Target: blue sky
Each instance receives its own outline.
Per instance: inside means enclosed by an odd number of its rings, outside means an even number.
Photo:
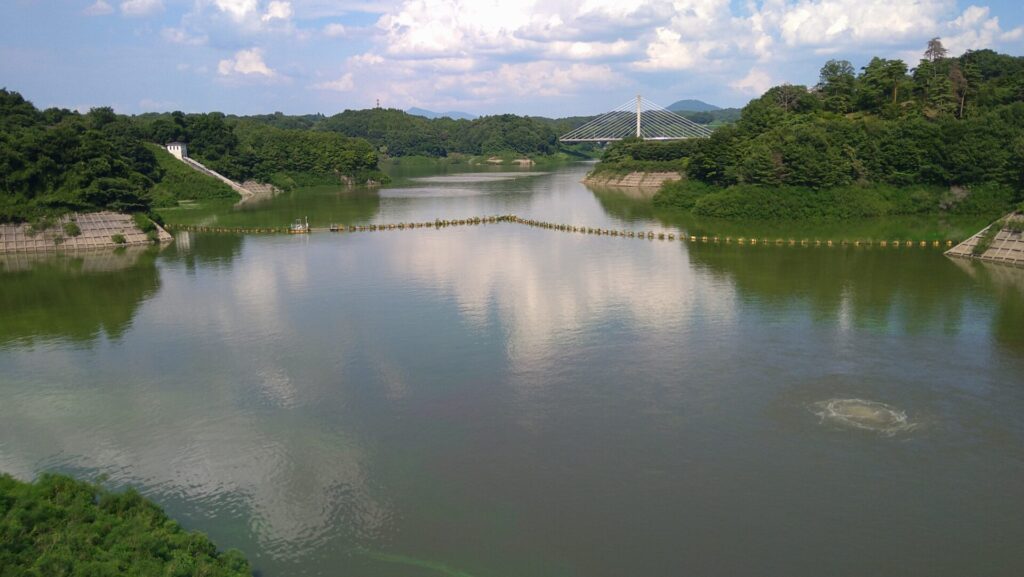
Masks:
[[[386,107],[560,116],[594,114],[614,108],[639,93],[662,106],[683,98],[697,98],[722,106],[740,106],[775,83],[814,84],[819,67],[830,58],[848,59],[859,68],[873,56],[904,58],[913,67],[929,38],[940,36],[952,54],[985,47],[1016,55],[1024,55],[1024,11],[1015,0],[969,3],[947,0],[770,0],[745,2],[734,0],[367,0],[5,0],[0,7],[5,32],[0,39],[0,85],[20,92],[40,107],[56,106],[81,109],[108,104],[123,113],[176,110],[239,113],[333,113],[381,104]]]

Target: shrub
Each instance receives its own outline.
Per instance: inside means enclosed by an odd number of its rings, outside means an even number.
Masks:
[[[122,245],[126,244],[127,240],[123,234],[118,233],[111,236],[111,240],[116,244]]]
[[[63,225],[63,230],[65,234],[70,237],[75,237],[80,236],[82,231],[77,223],[73,221],[69,221]]]
[[[983,234],[976,245],[972,249],[972,254],[976,256],[981,256],[989,249],[993,241],[1002,228],[1002,222],[998,223],[995,223],[986,228]]]
[[[4,575],[64,575],[70,577],[102,575],[203,575],[209,577],[239,577],[252,575],[248,562],[237,552],[220,553],[205,535],[183,530],[156,505],[132,490],[117,493],[61,475],[45,474],[33,483],[24,483],[6,475],[0,475],[0,566]]]
[[[691,210],[699,199],[720,189],[708,184],[697,181],[687,180],[665,182],[653,198],[653,202],[656,207],[683,210]]]
[[[145,214],[139,213],[135,213],[133,216],[133,220],[138,228],[144,233],[148,233],[156,230],[156,226]]]

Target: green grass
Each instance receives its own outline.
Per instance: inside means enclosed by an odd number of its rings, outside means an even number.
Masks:
[[[205,535],[184,530],[157,506],[130,489],[116,494],[94,484],[78,481],[66,476],[46,474],[33,483],[22,482],[7,475],[0,475],[0,573],[6,577],[32,577],[41,576],[84,577],[115,575],[129,577],[184,577],[188,576],[223,577],[251,576],[250,564],[236,551],[220,552]]]
[[[603,161],[587,176],[591,178],[606,176],[619,176],[636,172],[678,172],[685,175],[687,165],[687,159],[680,159],[668,161],[652,160],[634,160],[629,158],[609,162]]]
[[[147,144],[156,157],[159,166],[163,173],[161,180],[153,186],[150,193],[153,200],[153,205],[159,207],[175,206],[180,200],[192,200],[222,198],[238,200],[240,196],[227,185],[214,178],[194,170],[175,158],[159,146],[152,144]]]
[[[69,221],[63,225],[63,230],[65,235],[69,237],[76,237],[81,235],[81,230],[77,223],[73,221]]]
[[[892,216],[930,214],[975,215],[996,218],[1012,207],[1014,194],[1011,188],[998,185],[975,186],[965,198],[953,199],[945,188],[925,185],[897,187],[887,185],[847,186],[818,190],[800,187],[769,187],[750,185],[737,185],[721,188],[694,181],[667,182],[654,198],[654,205],[660,208],[685,210],[702,217],[732,220],[811,220],[834,221]]]
[[[986,229],[976,245],[972,249],[972,254],[976,256],[981,256],[990,248],[993,241],[1002,228],[1002,222],[998,223],[994,223],[987,228]]]

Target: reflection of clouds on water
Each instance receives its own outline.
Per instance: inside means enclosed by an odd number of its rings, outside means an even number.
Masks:
[[[632,330],[642,331],[646,338],[676,330],[689,317],[696,315],[713,317],[720,331],[734,321],[733,292],[726,284],[702,282],[700,273],[692,270],[679,244],[632,239],[606,238],[527,229],[496,234],[473,230],[436,236],[428,242],[412,242],[388,253],[395,271],[453,295],[466,321],[476,324],[487,323],[495,310],[508,331],[507,354],[515,370],[538,370],[556,362],[567,350],[579,346],[575,335],[599,323],[627,321]]]
[[[231,399],[184,397],[162,387],[133,387],[109,396],[95,390],[61,393],[65,402],[53,403],[53,396],[23,395],[0,408],[0,431],[5,438],[16,432],[21,438],[16,452],[0,450],[0,468],[29,479],[41,463],[32,459],[48,459],[42,467],[79,469],[108,474],[112,482],[148,486],[154,490],[182,496],[201,508],[204,502],[238,498],[249,511],[251,528],[269,555],[278,558],[297,557],[317,547],[339,529],[334,525],[340,515],[354,536],[372,538],[386,523],[390,513],[370,495],[369,483],[363,471],[364,459],[356,442],[302,419],[241,413],[227,406]],[[187,421],[178,421],[178,415],[188,415]]]
[[[478,183],[497,182],[511,180],[519,178],[545,175],[550,173],[544,172],[525,172],[493,172],[471,173],[411,178],[410,181],[434,184],[465,183]]]
[[[94,352],[55,347],[44,354],[14,352],[5,359],[4,403],[0,403],[0,469],[31,479],[38,470],[67,469],[107,473],[113,483],[127,483],[188,501],[190,509],[224,515],[220,502],[237,502],[262,550],[275,559],[304,556],[342,533],[361,540],[377,537],[391,515],[367,479],[365,447],[347,432],[311,419],[308,411],[294,411],[321,391],[302,362],[303,331],[290,305],[311,283],[306,258],[296,258],[294,250],[265,250],[258,258],[238,259],[230,270],[200,267],[193,275],[169,274],[157,306],[145,306],[134,321],[142,332],[115,346],[101,343]],[[344,358],[345,340],[330,343],[340,360]]]

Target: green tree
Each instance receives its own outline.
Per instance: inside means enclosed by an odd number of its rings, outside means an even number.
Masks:
[[[832,60],[828,61],[819,71],[819,82],[816,88],[823,96],[825,109],[835,112],[842,113],[849,111],[853,101],[856,81],[855,71],[851,63],[846,60]]]

